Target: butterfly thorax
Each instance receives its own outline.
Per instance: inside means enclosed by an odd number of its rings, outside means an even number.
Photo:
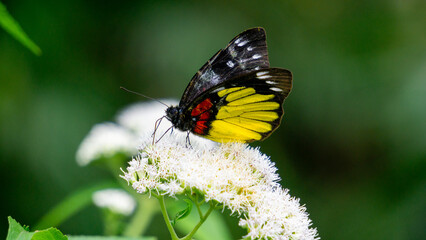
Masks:
[[[166,109],[166,118],[172,123],[174,127],[182,131],[187,131],[192,129],[193,127],[193,122],[186,119],[183,108],[178,106],[171,106]]]

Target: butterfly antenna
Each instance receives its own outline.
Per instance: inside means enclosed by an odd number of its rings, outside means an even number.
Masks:
[[[120,89],[124,90],[126,91],[137,95],[140,96],[156,101],[162,104],[167,107],[169,107],[168,105],[159,100],[145,95],[134,91],[132,91],[121,86],[120,85]]]

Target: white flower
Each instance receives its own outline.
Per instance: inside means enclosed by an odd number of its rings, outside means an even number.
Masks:
[[[150,139],[144,141],[145,143],[140,148],[141,153],[129,163],[129,167],[122,177],[126,180],[140,193],[153,193],[174,197],[178,194],[190,193],[196,190],[204,195],[205,201],[215,201],[230,209],[232,213],[237,213],[241,216],[240,225],[248,229],[248,237],[252,238],[281,239],[315,239],[317,234],[315,229],[310,228],[311,223],[304,207],[301,207],[297,199],[290,197],[287,190],[283,190],[278,183],[280,179],[273,162],[258,150],[241,143],[228,143],[217,146],[217,145],[204,144],[201,140],[192,141],[191,135],[191,147],[187,146],[185,139],[181,135],[171,134],[166,134],[164,138],[152,146]]]
[[[146,102],[136,103],[131,105],[120,111],[120,112],[116,118],[117,119],[117,123],[135,132],[139,135],[142,136],[148,133],[154,129],[155,122],[162,117],[166,115],[165,111],[166,107],[160,103],[153,101]],[[163,132],[173,125],[165,119],[164,119],[159,127],[159,131]],[[179,104],[176,100],[166,99],[159,99],[164,103],[170,106]]]
[[[95,205],[101,208],[106,208],[116,213],[119,213],[127,216],[131,214],[134,210],[136,206],[135,200],[125,191],[121,189],[106,189],[95,192],[92,196],[92,199]]]
[[[89,163],[102,157],[111,157],[118,153],[124,153],[130,156],[136,153],[137,145],[137,137],[132,133],[126,129],[117,125],[113,123],[101,123],[103,124],[98,124],[93,127],[90,132],[82,142],[79,147],[76,154],[77,163],[82,166],[88,165]]]

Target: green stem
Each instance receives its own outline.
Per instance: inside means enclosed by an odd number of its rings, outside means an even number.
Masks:
[[[199,204],[198,199],[198,193],[195,198],[195,199],[191,197],[191,199],[195,204],[197,208],[197,210],[201,219],[203,216],[200,206],[202,204]]]
[[[124,236],[133,237],[137,237],[142,235],[146,230],[153,217],[158,210],[158,208],[154,200],[146,197],[142,198],[141,195],[138,199],[138,208],[132,219],[125,229],[123,233]]]
[[[168,229],[170,233],[173,240],[179,240],[179,238],[176,233],[172,225],[167,212],[165,205],[164,196],[159,195],[157,198],[159,201],[162,213]]]
[[[192,239],[193,236],[205,221],[211,213],[215,208],[216,207],[212,204],[210,204],[210,208],[208,210],[204,215],[201,212],[200,215],[200,220],[196,226],[194,228],[189,234],[182,238],[180,239],[183,240],[188,240]],[[198,203],[197,204],[198,206]]]
[[[103,216],[104,224],[104,234],[107,236],[113,236],[118,234],[120,230],[120,228],[123,223],[122,221],[123,217],[121,214],[115,213],[107,209],[103,209],[102,208],[104,217]]]

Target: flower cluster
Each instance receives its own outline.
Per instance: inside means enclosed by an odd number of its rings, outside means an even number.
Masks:
[[[153,145],[147,139],[140,149],[140,154],[129,162],[129,166],[122,177],[129,182],[138,193],[153,193],[173,197],[179,194],[189,194],[195,191],[203,195],[206,201],[214,201],[229,209],[240,216],[240,226],[248,228],[248,237],[255,239],[261,238],[270,239],[317,239],[316,229],[310,228],[311,222],[303,206],[299,205],[299,200],[290,196],[287,190],[282,189],[278,182],[280,180],[273,162],[258,150],[241,143],[230,143],[214,146],[204,143],[209,140],[201,140],[193,141],[191,136],[192,147],[188,147],[184,138],[168,133],[161,141]]]
[[[310,228],[311,222],[304,206],[300,206],[299,199],[291,197],[288,193],[288,189],[282,189],[280,186],[266,191],[259,192],[252,198],[256,199],[251,206],[248,207],[244,217],[240,219],[239,225],[248,229],[249,231],[246,237],[250,237],[252,239],[319,239],[316,229]]]

